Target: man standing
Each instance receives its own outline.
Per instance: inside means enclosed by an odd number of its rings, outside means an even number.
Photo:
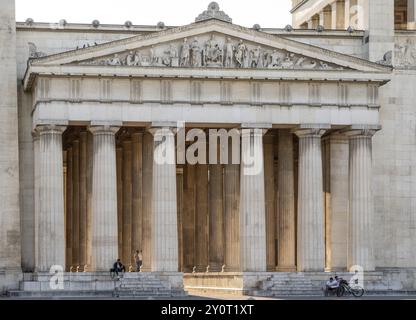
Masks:
[[[142,261],[143,257],[142,259],[142,251],[136,250],[135,255],[134,253],[134,258],[136,265],[136,272],[140,272],[141,271]]]

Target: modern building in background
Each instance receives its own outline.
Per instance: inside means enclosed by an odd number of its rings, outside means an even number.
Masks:
[[[11,296],[106,296],[114,294],[129,296],[180,296],[187,293],[222,292],[269,296],[321,294],[322,282],[335,273],[346,277],[357,270],[367,292],[416,292],[416,69],[416,1],[369,0],[294,0],[292,10],[293,24],[282,29],[262,28],[260,24],[245,28],[232,23],[232,12],[224,13],[215,2],[186,26],[141,26],[128,21],[123,25],[105,25],[96,20],[89,24],[75,24],[62,20],[56,23],[15,22],[15,0],[0,1],[0,291]],[[196,141],[206,141],[207,155],[218,149],[221,159],[194,164],[181,157],[182,152],[193,153]],[[119,257],[128,270],[118,282],[111,279],[109,270]],[[222,159],[232,148],[232,133],[236,133],[240,164]],[[261,169],[248,175],[244,167],[254,153]],[[144,261],[138,273],[133,255],[140,250]],[[230,140],[212,139],[213,130],[230,135]],[[174,161],[166,163],[155,160],[161,155]]]

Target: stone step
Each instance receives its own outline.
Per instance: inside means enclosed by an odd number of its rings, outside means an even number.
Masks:
[[[307,288],[303,287],[273,287],[268,290],[275,290],[273,291],[282,290],[296,290],[303,291],[301,290],[308,291],[315,290],[315,288],[311,287],[305,287]]]
[[[71,291],[67,290],[65,291],[31,291],[11,290],[13,291],[8,291],[7,295],[10,297],[45,298],[56,298],[60,297],[69,298],[96,297],[113,297],[114,291]]]
[[[254,292],[250,292],[250,295],[262,297],[310,297],[314,297],[323,296],[323,294],[315,291],[307,292],[274,292],[256,291],[252,291]]]

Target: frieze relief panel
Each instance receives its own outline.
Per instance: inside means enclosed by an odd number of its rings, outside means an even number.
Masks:
[[[194,68],[242,68],[265,69],[307,69],[330,70],[343,70],[343,67],[282,50],[261,46],[255,43],[251,43],[240,39],[232,38],[221,34],[211,33],[198,36],[191,39],[185,38],[179,41],[151,46],[119,53],[113,55],[81,62],[82,65],[128,66],[151,67],[171,67]]]
[[[395,53],[394,57],[395,63],[395,67],[409,69],[416,69],[416,37],[396,37],[395,46]]]

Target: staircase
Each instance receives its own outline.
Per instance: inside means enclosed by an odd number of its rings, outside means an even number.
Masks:
[[[85,297],[130,298],[153,298],[181,297],[186,295],[182,285],[174,288],[166,277],[160,277],[156,274],[148,273],[133,273],[125,273],[118,279],[111,279],[109,273],[103,273],[99,274],[91,273],[65,273],[63,280],[63,289],[59,289],[55,290],[50,288],[50,280],[51,276],[47,274],[38,275],[34,274],[25,274],[18,290],[12,290],[8,292],[8,297],[47,298],[81,298]]]
[[[136,297],[140,298],[151,297],[169,297],[176,296],[180,295],[180,292],[175,292],[175,290],[172,290],[170,283],[162,280],[151,274],[137,273],[132,278],[128,272],[117,282],[113,295],[116,297]]]
[[[258,288],[249,293],[255,296],[274,297],[286,297],[291,296],[295,297],[308,296],[322,296],[323,294],[322,288],[313,284],[311,279],[307,278],[303,273],[277,273],[263,281],[259,282]]]

